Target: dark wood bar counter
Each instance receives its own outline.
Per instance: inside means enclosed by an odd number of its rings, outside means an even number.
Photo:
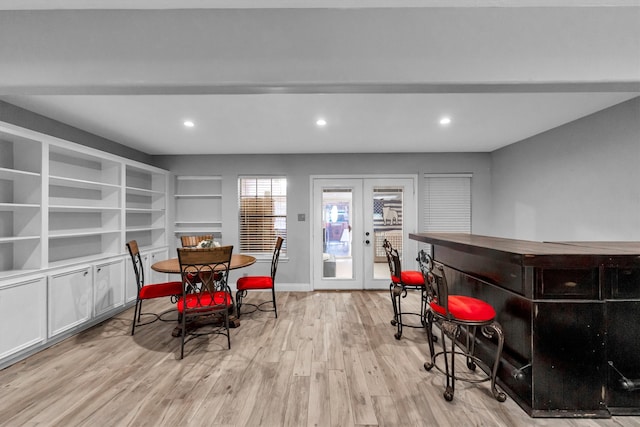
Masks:
[[[418,233],[408,235],[411,239],[432,245],[434,259],[443,264],[453,292],[483,299],[494,306],[505,334],[505,344],[498,374],[498,384],[532,417],[609,417],[613,415],[640,415],[640,242],[536,242],[457,233]],[[488,361],[496,345],[483,337],[478,344],[479,356]]]

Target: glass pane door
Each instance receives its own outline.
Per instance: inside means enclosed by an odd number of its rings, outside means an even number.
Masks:
[[[313,180],[313,198],[314,202],[313,225],[312,277],[314,289],[388,289],[390,278],[389,270],[382,244],[386,237],[400,253],[406,252],[412,254],[408,259],[415,259],[416,244],[408,239],[408,234],[415,231],[417,212],[415,208],[414,178],[356,178],[334,179],[317,178]]]
[[[351,247],[351,213],[353,209],[353,189],[323,189],[322,198],[323,233],[323,278],[353,279],[353,263]]]
[[[364,264],[364,279],[365,289],[389,289],[390,273],[383,245],[386,238],[399,253],[406,269],[413,269],[416,249],[416,244],[408,239],[408,233],[416,231],[416,222],[417,212],[415,208],[414,180],[410,178],[391,178],[387,179],[368,179],[364,180],[365,214],[365,229],[367,234]]]
[[[314,193],[314,203],[313,228],[314,232],[313,247],[313,283],[314,289],[362,289],[363,278],[362,271],[362,179],[314,179],[313,183]]]

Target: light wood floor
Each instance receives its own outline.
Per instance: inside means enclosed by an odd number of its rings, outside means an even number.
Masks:
[[[275,319],[272,313],[257,312],[241,318],[241,325],[232,331],[232,349],[227,351],[224,336],[188,342],[184,361],[179,359],[179,339],[171,336],[174,324],[158,322],[138,329],[134,337],[130,336],[131,310],[14,365],[0,372],[0,426],[214,426],[506,426],[640,426],[640,417],[616,417],[608,420],[562,419],[531,419],[510,399],[500,404],[488,393],[488,383],[474,384],[458,382],[453,403],[442,398],[443,375],[422,369],[428,349],[423,329],[406,329],[401,341],[394,340],[394,328],[390,325],[391,307],[387,292],[283,292],[278,294],[279,318]],[[157,309],[169,306],[169,301],[152,302]]]

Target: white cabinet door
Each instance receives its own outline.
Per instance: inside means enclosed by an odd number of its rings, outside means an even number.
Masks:
[[[41,343],[46,340],[46,280],[43,276],[13,283],[3,284],[0,288],[0,360],[5,358],[19,351]]]
[[[87,321],[91,319],[92,305],[92,275],[90,266],[86,266],[75,269],[68,270],[49,276],[48,297],[49,323],[48,328],[49,336],[55,336]]]
[[[109,262],[96,265],[94,275],[94,316],[96,317],[124,304],[124,260],[120,259]]]
[[[135,274],[132,263],[131,256],[127,254],[125,264],[125,304],[136,300],[137,296],[137,286]]]

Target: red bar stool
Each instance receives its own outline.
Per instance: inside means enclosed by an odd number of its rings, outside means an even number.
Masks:
[[[456,379],[476,383],[487,381],[491,380],[491,390],[494,397],[501,402],[506,401],[506,394],[498,390],[496,386],[496,377],[504,342],[504,335],[501,327],[496,320],[496,312],[491,305],[479,299],[461,295],[450,295],[443,265],[435,261],[421,249],[418,258],[426,285],[429,304],[429,309],[426,316],[426,323],[427,331],[431,331],[434,323],[438,325],[441,331],[442,351],[435,353],[434,348],[434,341],[431,333],[427,333],[430,355],[430,360],[424,363],[424,368],[428,371],[435,367],[446,375],[446,386],[443,396],[448,402],[453,399]],[[485,377],[474,379],[457,377],[455,373],[455,355],[463,355],[466,359],[468,370],[475,371],[477,364],[486,367],[485,372],[490,368],[479,358],[475,355],[476,333],[478,326],[483,335],[488,338],[497,337],[497,347],[494,361],[489,374]],[[466,332],[466,344],[465,348],[455,346],[463,328]],[[436,358],[442,354],[444,358],[444,370],[436,364]],[[447,349],[445,336],[450,339],[451,347]]]
[[[397,250],[393,248],[389,241],[385,238],[383,245],[389,266],[391,278],[390,289],[390,294],[393,306],[394,314],[391,324],[397,327],[395,337],[398,341],[402,337],[403,327],[422,328],[427,324],[425,318],[427,306],[426,289],[423,274],[419,271],[404,271],[402,270],[400,257]],[[402,298],[406,298],[409,290],[416,290],[420,292],[420,301],[421,307],[419,313],[413,312],[402,312],[401,305]],[[420,320],[420,324],[410,323],[403,323],[402,315],[408,315],[419,316]]]

